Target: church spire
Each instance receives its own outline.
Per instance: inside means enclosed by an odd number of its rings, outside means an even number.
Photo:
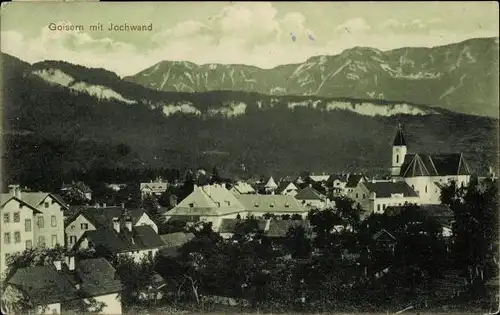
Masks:
[[[398,124],[398,130],[393,142],[393,146],[405,146],[407,145],[404,136],[401,126],[401,124]]]

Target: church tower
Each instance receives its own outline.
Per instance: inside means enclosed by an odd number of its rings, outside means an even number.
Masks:
[[[392,153],[392,161],[391,176],[399,176],[400,174],[401,167],[404,161],[405,156],[407,153],[407,146],[401,126],[401,124],[398,124],[398,129],[395,137],[393,142]]]

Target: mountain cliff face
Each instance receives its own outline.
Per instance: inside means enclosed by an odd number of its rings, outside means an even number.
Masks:
[[[58,61],[46,61],[30,65],[4,54],[2,59],[4,67],[4,117],[5,153],[3,158],[9,175],[5,180],[20,181],[27,176],[40,180],[60,180],[60,173],[71,169],[86,170],[101,167],[203,167],[223,166],[237,169],[244,163],[247,172],[280,175],[297,173],[303,170],[334,172],[358,171],[385,173],[390,164],[391,144],[397,123],[401,123],[406,131],[411,152],[463,152],[474,170],[484,171],[497,157],[497,141],[498,119],[460,114],[440,108],[403,102],[346,98],[330,98],[311,95],[268,95],[237,91],[214,91],[199,93],[155,91],[121,79],[115,74],[104,69],[93,69]]]
[[[252,66],[211,64],[199,65],[189,62],[163,61],[132,76],[124,77],[126,81],[137,83],[146,87],[162,91],[197,92],[224,90],[255,92],[271,95],[299,95],[329,97],[340,97],[394,101],[403,101],[440,107],[454,111],[469,114],[498,117],[498,52],[498,38],[470,39],[459,43],[431,48],[408,47],[384,52],[373,48],[359,47],[347,50],[336,56],[315,56],[300,64],[292,64],[279,66],[272,69],[262,69]]]

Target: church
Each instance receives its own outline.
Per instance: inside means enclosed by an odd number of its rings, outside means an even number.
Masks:
[[[416,192],[419,197],[421,204],[440,204],[440,196],[441,188],[453,180],[460,186],[467,186],[470,180],[471,172],[469,167],[462,153],[407,153],[407,142],[400,124],[392,145],[392,163],[391,174],[393,178],[399,181],[404,181]]]

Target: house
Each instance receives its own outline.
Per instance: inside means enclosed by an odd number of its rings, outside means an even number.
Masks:
[[[234,194],[252,194],[256,193],[255,189],[249,184],[245,182],[239,181],[230,189],[230,192]]]
[[[123,287],[121,281],[117,278],[116,271],[108,261],[103,258],[89,259],[75,261],[74,256],[68,256],[62,261],[56,261],[51,265],[25,267],[17,270],[5,281],[5,290],[2,296],[3,303],[2,307],[9,313],[14,310],[16,302],[27,296],[36,313],[47,314],[60,314],[75,311],[81,314],[84,309],[80,308],[91,299],[103,303],[103,307],[99,314],[122,314],[120,295]]]
[[[310,186],[308,186],[300,191],[294,196],[300,204],[311,209],[321,209],[325,208],[329,201],[326,196],[322,194]]]
[[[278,187],[278,186],[274,180],[272,176],[271,176],[267,182],[264,187],[266,193],[270,193],[273,194]]]
[[[383,250],[385,249],[390,250],[393,254],[397,241],[396,237],[385,229],[381,229],[372,236],[372,238],[377,245],[377,247]]]
[[[163,181],[160,177],[153,181],[152,179],[149,183],[140,183],[140,186],[141,198],[145,198],[149,196],[154,196],[158,197],[166,191],[168,187],[168,182],[164,181]]]
[[[359,184],[368,180],[364,175],[355,173],[356,174],[349,174],[347,178],[347,182],[346,182],[344,191],[343,193],[348,196],[352,199],[352,194],[354,190]]]
[[[0,208],[2,213],[2,217],[0,239],[2,248],[0,262],[0,273],[4,271],[6,267],[6,255],[16,253],[32,247],[41,246],[51,248],[64,244],[64,218],[63,211],[68,208],[60,196],[48,193],[36,192],[22,192],[19,185],[9,185],[10,192],[6,194],[0,194]]]
[[[0,272],[3,279],[3,274],[7,268],[7,261],[9,256],[33,247],[34,235],[34,218],[41,213],[39,210],[16,197],[10,194],[0,194],[1,229],[0,238],[0,245],[1,249],[0,254]]]
[[[193,192],[172,209],[166,213],[167,220],[172,221],[177,220],[187,222],[211,222],[213,230],[217,231],[223,219],[245,218],[251,215],[259,218],[267,213],[278,215],[282,215],[286,214],[291,215],[298,214],[305,218],[309,209],[301,206],[293,196],[283,195],[272,195],[246,194],[234,195],[221,185],[215,184],[213,185],[199,186],[195,186]]]
[[[81,198],[89,201],[92,200],[92,191],[84,182],[80,181],[76,182],[72,182],[71,184],[63,184],[61,188],[61,193],[63,194],[69,192],[67,191],[71,191],[79,195]]]
[[[349,175],[347,174],[331,174],[326,182],[326,186],[329,191],[331,191],[334,196],[339,196],[344,194],[345,193],[345,189],[347,184]]]
[[[383,213],[388,206],[401,206],[405,204],[420,204],[420,199],[416,192],[405,182],[392,180],[386,181],[377,181],[373,180],[371,181],[362,181],[350,194],[350,198],[360,205],[363,210],[370,212]]]
[[[173,208],[166,213],[166,220],[180,220],[188,222],[197,222],[199,221],[212,223],[212,229],[217,230],[223,218],[235,218],[240,214],[245,214],[245,208],[237,198],[245,196],[254,196],[252,195],[234,195],[222,185],[216,184],[212,185],[199,186],[195,185],[192,193],[190,194]]]
[[[278,186],[278,187],[275,192],[278,194],[294,196],[298,193],[299,189],[292,181],[281,181]]]
[[[127,217],[131,218],[133,226],[142,226],[146,225],[151,227],[158,234],[158,228],[156,224],[143,209],[129,209],[118,207],[101,208],[89,207],[83,207],[66,220],[65,228],[66,238],[66,248],[71,249],[83,235],[87,231],[91,231],[99,229],[112,228],[113,226],[113,219],[118,218],[121,224],[124,224]]]
[[[287,215],[293,216],[293,215],[297,214],[304,218],[306,217],[309,210],[300,204],[295,197],[287,195],[239,195],[235,197],[243,206],[244,210],[240,218],[243,218],[250,215],[258,218],[263,216],[267,213],[273,214],[278,216]]]
[[[91,249],[106,257],[130,256],[138,263],[145,257],[152,259],[165,244],[161,237],[157,234],[150,225],[133,226],[132,219],[129,215],[125,220],[123,226],[118,217],[113,219],[113,227],[86,231],[83,235],[77,242],[73,248],[74,250]]]
[[[415,191],[420,198],[420,203],[425,204],[440,204],[440,198],[441,188],[446,185],[451,181],[455,181],[461,187],[467,186],[470,181],[471,171],[462,153],[415,153],[411,154],[407,153],[407,144],[400,124],[393,142],[392,153],[392,166],[391,171],[393,178],[404,181]]]

